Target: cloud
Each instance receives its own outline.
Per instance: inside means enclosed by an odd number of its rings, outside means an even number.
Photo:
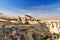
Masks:
[[[29,12],[29,11],[21,9],[14,9],[12,10],[0,10],[0,13],[4,13],[5,14],[14,16],[18,16],[26,14],[30,15],[33,14]]]
[[[0,12],[3,13],[14,16],[18,16],[26,14],[36,17],[42,17],[55,16],[60,16],[60,8],[57,4],[55,5],[48,5],[44,6],[46,5],[36,6],[30,7],[26,9],[14,8],[7,10],[8,9],[3,9],[1,10],[0,8]],[[58,9],[59,9],[59,10],[58,11]]]
[[[39,6],[35,6],[31,7],[28,9],[32,14],[32,16],[36,17],[40,17],[44,18],[47,17],[45,18],[55,16],[60,16],[60,7],[58,3],[56,4],[52,5],[48,5],[44,6],[46,5]]]
[[[60,10],[60,8],[56,8],[59,10]]]

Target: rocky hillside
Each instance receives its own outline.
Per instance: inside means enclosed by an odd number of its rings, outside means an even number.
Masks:
[[[28,26],[30,27],[23,26],[25,27],[22,26],[10,27],[1,26],[0,31],[0,40],[43,40],[48,34],[48,37],[50,37],[50,33],[48,28],[47,28],[45,24],[43,26],[42,24],[38,26]]]

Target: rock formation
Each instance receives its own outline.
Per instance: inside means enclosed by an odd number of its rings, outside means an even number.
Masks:
[[[15,17],[14,16],[10,16],[0,13],[0,27],[1,25],[0,30],[0,40],[44,40],[45,38],[51,37],[52,34],[55,34],[60,35],[60,20],[52,20],[38,19],[34,18],[28,15],[19,16]],[[56,30],[55,31],[55,29],[56,29]],[[46,40],[47,40],[48,39],[46,39]]]

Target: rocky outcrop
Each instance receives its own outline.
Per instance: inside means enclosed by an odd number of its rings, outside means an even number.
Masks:
[[[2,26],[0,29],[0,39],[3,40],[38,40],[42,39],[46,36],[48,35],[49,38],[50,33],[48,29],[44,23],[44,27],[43,25],[41,26],[42,25],[37,26],[33,26],[27,27],[25,29],[25,25],[23,28],[22,26],[18,27],[19,26],[15,27],[6,27]]]
[[[10,16],[0,13],[0,24],[2,27],[0,27],[0,39],[3,40],[43,40],[46,36],[48,37],[52,36],[50,35],[55,33],[60,35],[60,20],[42,20],[34,18],[28,15],[18,16],[19,17]],[[4,27],[1,25],[5,25],[5,27]],[[28,25],[28,26],[24,26],[26,25]],[[21,26],[22,24],[23,26]],[[29,26],[29,25],[30,25],[31,26]],[[32,26],[33,25],[35,26]],[[13,26],[14,26],[14,27],[13,28]],[[16,28],[16,26],[17,26],[17,27]]]
[[[19,16],[17,17],[6,15],[2,13],[0,13],[0,20],[3,19],[2,22],[4,20],[8,20],[6,22],[10,23],[10,22],[14,24],[15,23],[19,22],[19,24],[37,24],[38,22],[32,17],[28,15]],[[12,22],[13,21],[15,22]]]

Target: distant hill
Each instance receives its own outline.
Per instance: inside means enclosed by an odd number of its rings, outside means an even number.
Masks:
[[[46,17],[42,17],[44,18],[40,17],[40,19],[45,19],[56,20],[60,20],[60,16],[50,16]]]
[[[53,18],[53,20],[57,19],[55,20],[60,20],[60,16],[51,16],[39,17],[35,17],[28,15],[21,15],[23,16],[20,15],[21,18],[22,16],[30,19],[30,18],[33,19],[31,18],[42,19],[47,19],[52,20]],[[3,13],[0,13],[0,18],[5,19],[18,19],[18,16],[14,17],[16,16],[7,15]]]
[[[17,19],[17,17],[12,16],[4,14],[5,13],[0,13],[0,18],[3,19]]]
[[[43,16],[45,17],[39,16],[41,17],[34,17],[37,19],[43,19],[54,20],[60,20],[60,16]]]

